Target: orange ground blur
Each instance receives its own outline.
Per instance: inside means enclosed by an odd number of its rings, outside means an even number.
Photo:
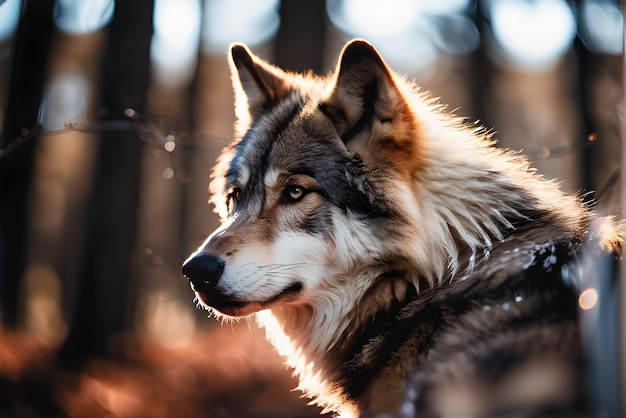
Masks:
[[[155,418],[178,417],[198,418],[209,417],[294,418],[319,417],[320,409],[306,404],[308,400],[300,397],[302,393],[292,390],[297,384],[274,349],[264,340],[262,331],[255,328],[249,330],[247,324],[233,324],[209,332],[195,338],[193,342],[182,348],[166,348],[131,337],[121,339],[116,346],[125,347],[112,354],[111,358],[90,360],[79,372],[64,371],[55,366],[56,344],[41,342],[25,335],[0,330],[0,416],[37,417],[53,412],[55,416],[84,417],[145,417]]]

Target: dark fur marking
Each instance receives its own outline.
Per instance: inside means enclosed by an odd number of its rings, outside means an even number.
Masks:
[[[395,308],[387,314],[374,319],[375,333],[368,330],[351,342],[357,348],[348,352],[345,361],[346,367],[341,372],[340,382],[346,385],[347,395],[354,400],[362,395],[372,381],[394,358],[394,354],[406,342],[411,339],[418,343],[417,352],[427,355],[436,335],[443,333],[463,315],[482,306],[488,306],[498,301],[512,301],[516,294],[530,294],[541,296],[541,306],[525,315],[508,320],[502,330],[510,331],[540,324],[551,324],[575,321],[577,313],[574,293],[562,281],[560,272],[563,266],[575,259],[575,251],[569,243],[555,244],[551,252],[544,248],[536,252],[535,262],[525,270],[495,284],[489,277],[472,277],[463,282],[457,282],[452,285],[427,290],[411,300],[401,309]],[[486,372],[495,367],[490,356],[486,355],[483,362],[478,361],[478,366]],[[498,367],[500,370],[512,367],[518,359],[501,357]],[[370,335],[384,336],[381,341],[373,340]],[[364,362],[365,358],[378,359],[376,363]],[[455,352],[462,347],[449,348]],[[367,348],[368,356],[363,353]]]
[[[320,186],[320,190],[315,190],[334,205],[344,211],[348,209],[374,218],[380,216],[394,217],[397,213],[389,206],[389,202],[383,199],[383,193],[376,190],[375,186],[367,179],[377,177],[372,175],[371,170],[357,157],[352,155],[342,146],[337,137],[330,137],[326,134],[320,133],[318,137],[313,129],[306,129],[307,136],[300,139],[298,154],[294,158],[293,147],[288,148],[290,153],[276,157],[282,164],[281,168],[292,174],[303,174],[313,178]]]
[[[308,214],[301,220],[297,226],[300,229],[311,235],[320,234],[325,235],[333,229],[332,212],[322,205],[316,208],[316,210]]]
[[[326,116],[330,120],[332,124],[336,126],[341,120],[346,121],[347,117],[345,113],[341,108],[337,107],[331,107],[327,102],[322,102],[318,104],[318,108],[322,114]]]
[[[251,170],[251,176],[246,186],[247,191],[243,190],[241,196],[242,204],[248,202],[247,196],[265,196],[263,181],[268,166],[269,156],[273,147],[280,136],[300,114],[305,102],[300,98],[293,104],[286,100],[282,101],[274,106],[277,110],[265,117],[255,120],[250,128],[235,148],[235,155],[231,162],[230,167],[226,175],[227,179],[227,188],[238,181],[240,171],[246,164],[255,168]],[[286,107],[290,103],[292,107],[286,111],[280,107]]]

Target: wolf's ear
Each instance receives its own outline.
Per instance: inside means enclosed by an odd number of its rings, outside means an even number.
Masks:
[[[236,43],[230,46],[230,64],[233,86],[235,93],[235,108],[239,119],[254,118],[266,107],[276,102],[288,94],[289,89],[286,80],[286,72],[270,64],[251,53],[244,44]]]
[[[323,102],[323,107],[334,123],[338,133],[346,145],[362,154],[365,146],[357,142],[367,142],[369,153],[392,152],[393,156],[386,154],[390,158],[394,158],[411,155],[414,142],[408,138],[412,129],[413,118],[410,114],[410,108],[396,83],[396,77],[373,46],[364,40],[353,40],[344,47],[335,75],[335,82],[331,95]],[[358,135],[367,131],[369,135],[365,141],[351,141],[362,136]]]

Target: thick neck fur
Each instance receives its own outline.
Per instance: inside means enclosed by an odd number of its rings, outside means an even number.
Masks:
[[[397,181],[391,192],[402,215],[402,221],[396,230],[400,236],[387,241],[382,253],[367,254],[360,269],[348,277],[337,277],[327,282],[335,285],[312,304],[305,306],[289,305],[258,316],[267,329],[268,337],[282,352],[300,377],[302,391],[317,396],[317,402],[322,406],[350,408],[334,385],[334,379],[341,365],[343,354],[359,324],[366,323],[393,303],[402,302],[408,286],[416,287],[433,286],[456,280],[461,280],[503,240],[533,225],[549,226],[565,239],[580,240],[587,214],[578,198],[564,195],[555,184],[536,176],[522,157],[493,148],[490,140],[481,133],[460,126],[458,121],[428,109],[423,115],[433,114],[431,120],[420,119],[419,136],[422,163],[407,182]],[[387,260],[394,266],[393,275],[384,264],[372,264],[370,260]],[[398,243],[394,249],[390,241]]]

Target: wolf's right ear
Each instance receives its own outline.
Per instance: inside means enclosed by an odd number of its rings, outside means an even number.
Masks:
[[[229,60],[235,97],[235,109],[239,122],[246,124],[257,117],[262,110],[271,104],[275,103],[288,94],[289,90],[286,79],[286,72],[268,63],[255,55],[242,43],[231,44]]]

